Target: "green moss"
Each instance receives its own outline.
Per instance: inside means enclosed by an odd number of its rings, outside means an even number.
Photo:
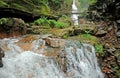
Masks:
[[[41,10],[40,8],[41,13],[40,11],[41,14],[49,15],[50,13],[50,8],[45,5],[41,5]]]
[[[22,9],[20,8],[19,10],[23,10],[24,9],[28,11],[29,11],[29,12],[33,10],[33,8],[34,8],[32,3],[27,0],[28,1],[20,0],[16,0],[14,1],[10,4],[12,8],[17,8],[12,5],[16,5],[18,7],[25,7]],[[26,8],[27,9],[25,9],[25,8]]]
[[[96,52],[101,53],[99,54],[103,54],[104,53],[103,49],[103,45],[102,44],[98,44],[98,43],[94,45]]]
[[[95,48],[95,50],[97,53],[104,54],[103,47],[103,45],[101,44],[99,44],[99,42],[97,38],[96,37],[89,34],[88,35],[88,31],[87,34],[82,34],[78,35],[80,36],[80,41],[83,42],[93,44]]]
[[[66,4],[69,6],[71,6],[72,2],[72,0],[66,0]]]
[[[116,73],[117,78],[120,78],[120,71],[119,69]]]
[[[40,18],[34,21],[35,26],[36,25],[43,26],[49,26],[49,19],[48,21],[46,17],[41,17],[43,18]]]
[[[65,34],[61,37],[64,39],[68,39],[69,35],[70,34]]]
[[[37,15],[41,14],[41,11],[39,9],[35,9],[34,8],[33,13]]]
[[[79,35],[81,42],[83,42],[93,44],[94,44],[98,43],[98,39],[96,37],[89,34],[81,34]]]
[[[17,8],[15,9],[20,9],[24,11],[27,11],[28,9],[18,4],[14,3],[10,6]]]

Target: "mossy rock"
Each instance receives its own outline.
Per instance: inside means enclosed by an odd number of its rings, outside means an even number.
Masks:
[[[45,5],[43,4],[38,5],[34,4],[31,0],[11,0],[13,1],[0,0],[0,7],[5,7],[9,8],[7,7],[12,8],[23,11],[34,14],[34,15],[38,15],[42,14],[47,15],[50,13],[50,9],[48,5],[46,3]]]
[[[49,15],[50,13],[50,8],[45,5],[41,5],[41,12],[39,13]]]
[[[5,2],[0,0],[0,7],[8,7],[9,5]]]
[[[18,4],[14,3],[10,6],[17,8],[15,9],[21,9],[23,11],[28,11],[28,9],[23,6],[22,6]]]

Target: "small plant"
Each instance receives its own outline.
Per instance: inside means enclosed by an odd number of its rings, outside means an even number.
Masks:
[[[55,28],[65,28],[66,24],[61,22],[56,22],[55,24]]]
[[[94,45],[96,52],[100,53],[101,54],[105,53],[103,51],[103,45],[102,44],[98,44],[98,43]]]
[[[43,18],[40,18],[34,21],[34,24],[37,25],[47,25],[48,23],[48,21],[46,17],[41,17]]]
[[[41,17],[43,18],[40,18],[34,21],[35,26],[36,25],[43,26],[47,26],[53,28],[64,28],[68,26],[68,23],[61,22],[54,20],[49,20],[45,17]]]
[[[9,20],[6,18],[1,18],[0,21],[0,25],[4,24]]]
[[[55,27],[56,21],[54,20],[49,20],[49,23],[50,27],[54,28]]]

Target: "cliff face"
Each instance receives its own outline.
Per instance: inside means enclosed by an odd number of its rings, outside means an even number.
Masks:
[[[43,14],[49,15],[54,13],[55,14],[59,14],[59,12],[63,10],[66,11],[71,10],[71,8],[72,0],[64,0],[66,1],[62,0],[48,0],[50,1],[46,0],[0,0],[0,7],[4,8],[2,7],[8,8],[12,8],[23,11],[36,15]]]
[[[37,3],[33,1],[35,0],[0,0],[0,7],[11,8],[12,8],[23,11],[34,14],[34,15],[45,14],[49,14],[50,12],[50,8],[46,5],[45,0],[43,4],[43,2],[36,4]]]

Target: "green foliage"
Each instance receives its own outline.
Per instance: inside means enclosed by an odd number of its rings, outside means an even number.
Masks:
[[[49,20],[45,17],[43,17],[39,19],[34,21],[35,26],[36,25],[43,26],[49,26],[53,28],[64,28],[68,26],[68,24],[66,23],[61,22],[54,20]]]
[[[49,23],[46,17],[41,17],[43,18],[40,18],[34,21],[35,26],[36,25],[40,25],[44,26],[49,24]]]
[[[96,44],[94,45],[96,52],[97,52],[101,54],[105,53],[103,51],[103,45],[101,44]]]
[[[53,28],[64,28],[68,26],[67,23],[65,23],[53,20],[49,20],[49,25]]]
[[[47,4],[48,0],[32,0],[32,2],[36,5]]]
[[[116,73],[117,78],[120,78],[120,71],[119,69]]]
[[[0,25],[4,24],[9,20],[6,18],[1,18],[0,21]]]
[[[49,4],[53,7],[55,7],[52,9],[58,10],[61,6],[61,4],[65,1],[63,0],[49,0]]]
[[[65,28],[65,25],[67,24],[60,22],[55,22],[55,28]]]
[[[36,8],[37,9],[32,10],[36,13],[39,14],[44,14],[48,15],[50,13],[50,9],[48,5],[48,0],[32,0],[33,3]]]
[[[66,23],[67,26],[71,26],[73,24],[73,20],[69,17],[65,15],[63,15],[57,20],[60,22]]]

